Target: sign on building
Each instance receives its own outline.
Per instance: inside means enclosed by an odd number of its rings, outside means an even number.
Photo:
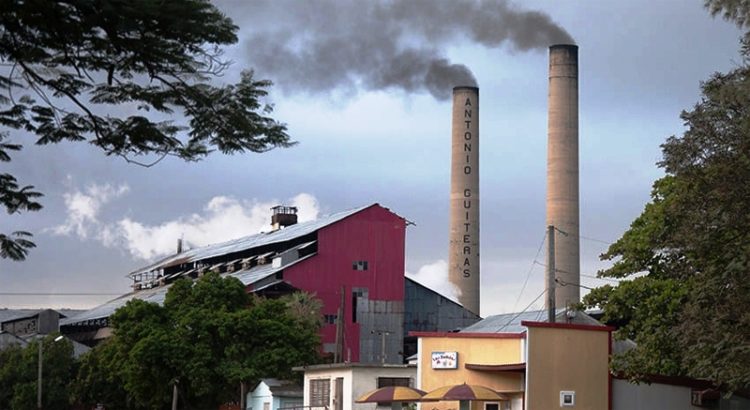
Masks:
[[[458,365],[458,353],[454,351],[455,352],[433,352],[431,357],[432,361],[432,369],[457,369]]]

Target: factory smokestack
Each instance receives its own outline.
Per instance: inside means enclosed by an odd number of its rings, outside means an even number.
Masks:
[[[458,300],[466,308],[479,316],[480,310],[480,293],[479,289],[480,279],[479,252],[480,248],[479,231],[479,110],[478,102],[479,94],[478,87],[468,86],[453,87],[451,176],[450,213],[449,280],[459,292]]]
[[[578,114],[578,46],[569,44],[562,44],[549,47],[548,156],[547,179],[547,225],[555,228],[554,246],[556,283],[547,280],[546,283],[555,283],[555,307],[560,308],[578,302],[580,297],[579,221]]]

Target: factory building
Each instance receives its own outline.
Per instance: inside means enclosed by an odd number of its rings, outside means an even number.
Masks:
[[[304,223],[297,223],[295,208],[275,206],[272,221],[273,230],[222,243],[180,252],[131,273],[133,292],[60,322],[62,332],[90,345],[111,336],[108,319],[115,310],[135,298],[162,304],[170,285],[180,278],[196,279],[210,271],[237,278],[246,286],[247,291],[269,297],[300,291],[311,293],[322,302],[324,324],[321,330],[322,352],[329,353],[336,362],[387,363],[402,363],[404,358],[405,290],[410,290],[409,306],[416,312],[405,315],[413,325],[415,319],[422,325],[437,331],[451,330],[460,325],[467,326],[480,318],[465,312],[454,302],[446,301],[444,305],[435,304],[436,294],[410,282],[404,281],[406,219],[377,204],[337,213]],[[451,309],[458,320],[438,321],[445,309]]]

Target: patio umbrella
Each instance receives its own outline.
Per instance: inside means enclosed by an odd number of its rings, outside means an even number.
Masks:
[[[498,393],[492,389],[482,386],[465,384],[444,386],[429,392],[422,397],[421,401],[459,401],[461,410],[468,409],[470,401],[505,401],[509,399],[506,395]]]
[[[420,399],[425,393],[424,391],[414,388],[403,386],[386,386],[367,393],[363,395],[356,400],[356,403],[392,403],[392,409],[397,410],[401,408],[403,402],[415,402],[420,400]]]

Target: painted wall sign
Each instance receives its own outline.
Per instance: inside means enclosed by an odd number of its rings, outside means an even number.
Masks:
[[[458,365],[458,352],[432,352],[432,369],[457,369]]]

